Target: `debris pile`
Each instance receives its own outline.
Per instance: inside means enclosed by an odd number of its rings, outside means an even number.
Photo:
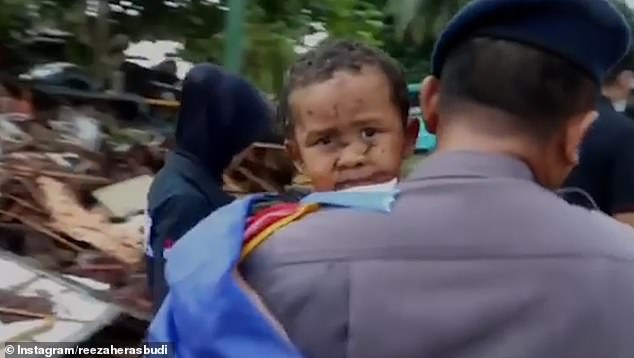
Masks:
[[[155,171],[161,167],[165,141],[158,135],[152,135],[150,131],[116,127],[110,118],[100,118],[89,110],[61,109],[54,120],[45,121],[34,119],[0,117],[0,226],[4,235],[0,243],[4,248],[35,259],[49,270],[68,272],[109,283],[114,291],[129,284],[130,278],[142,275],[143,215],[145,197]]]
[[[53,304],[48,298],[36,296],[22,296],[8,290],[0,289],[0,302],[3,302],[3,307],[0,307],[0,322],[8,323],[25,320],[31,318],[44,318],[53,315]]]
[[[165,129],[123,127],[113,118],[92,108],[71,108],[67,107],[48,114],[53,120],[20,116],[0,115],[0,234],[0,248],[35,259],[46,270],[92,279],[108,285],[108,300],[118,304],[135,317],[148,318],[151,307],[145,287],[143,253],[146,195],[154,175],[162,166],[164,155],[170,146]],[[262,143],[254,145],[236,158],[224,176],[226,190],[238,196],[256,192],[281,192],[294,182],[295,169],[282,146]]]
[[[282,192],[296,181],[295,169],[293,164],[282,145],[263,143],[256,143],[233,159],[233,163],[224,175],[225,190],[238,196],[244,195],[249,193],[270,192]]]
[[[0,251],[0,272],[6,273],[0,281],[0,343],[11,341],[54,342],[80,342],[92,336],[106,326],[114,322],[121,312],[116,306],[94,297],[91,292],[95,285],[88,283],[86,287],[79,286],[77,281],[93,281],[88,279],[51,272],[35,268],[30,258],[20,257],[5,251]]]

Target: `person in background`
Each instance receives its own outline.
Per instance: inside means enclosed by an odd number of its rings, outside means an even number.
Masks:
[[[629,53],[610,71],[604,80],[602,92],[604,100],[611,104],[615,111],[619,113],[625,113],[627,108],[628,102],[634,81],[634,53]]]
[[[597,104],[598,118],[590,128],[581,145],[579,164],[572,172],[563,185],[563,197],[571,203],[599,210],[623,222],[634,226],[634,122],[623,113],[627,100],[634,75],[631,69],[634,65],[633,54],[629,54],[611,70],[603,81],[602,94]]]
[[[233,198],[223,191],[223,173],[234,156],[256,141],[269,135],[272,114],[269,105],[256,89],[244,79],[224,72],[221,68],[210,64],[204,64],[193,67],[185,78],[182,88],[182,101],[176,131],[176,149],[168,155],[165,166],[158,172],[148,194],[146,249],[148,281],[152,293],[155,310],[159,307],[166,293],[164,274],[164,251],[196,224],[214,210],[230,202]]]
[[[634,358],[632,327],[634,317],[634,229],[599,213],[566,203],[554,193],[577,163],[577,149],[586,131],[596,117],[595,104],[604,75],[629,50],[631,33],[624,19],[607,0],[475,0],[463,8],[438,39],[432,59],[433,76],[424,80],[420,99],[428,129],[437,135],[438,149],[397,186],[401,190],[389,214],[332,208],[318,211],[276,232],[245,261],[245,278],[305,357],[350,358],[418,357],[469,358],[483,357]],[[364,92],[340,93],[346,86],[326,90],[303,98],[315,101],[339,94],[342,104],[332,108],[334,116]],[[300,115],[316,115],[313,110]]]

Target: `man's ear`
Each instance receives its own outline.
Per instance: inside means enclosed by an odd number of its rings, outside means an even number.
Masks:
[[[566,136],[566,146],[565,150],[566,160],[573,165],[577,165],[579,160],[580,146],[588,130],[598,116],[598,112],[594,111],[590,111],[581,115],[570,123],[567,129]]]
[[[428,76],[422,81],[420,95],[419,99],[421,108],[427,131],[433,134],[436,134],[438,123],[438,110],[439,94],[440,82],[436,77]]]
[[[410,117],[404,133],[405,137],[403,156],[407,157],[414,154],[415,149],[420,129],[420,123],[418,118],[414,117]]]
[[[286,139],[284,145],[285,143],[286,150],[294,165],[297,170],[302,174],[304,166],[303,164],[297,143],[294,139]]]

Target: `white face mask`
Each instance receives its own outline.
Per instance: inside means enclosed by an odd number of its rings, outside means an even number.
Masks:
[[[622,100],[618,101],[612,102],[612,104],[614,108],[617,112],[625,112],[627,105],[627,100]]]
[[[390,191],[394,189],[398,183],[398,179],[394,177],[394,179],[385,183],[381,183],[369,185],[354,187],[342,190],[340,191],[355,192],[365,192],[386,191]]]

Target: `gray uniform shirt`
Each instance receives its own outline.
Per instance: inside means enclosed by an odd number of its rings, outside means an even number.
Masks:
[[[456,152],[431,155],[400,187],[401,193],[390,215],[333,208],[315,213],[277,233],[251,256],[245,267],[246,277],[306,357],[315,358],[629,358],[634,357],[634,230],[600,213],[569,205],[554,194],[535,184],[531,172],[523,163],[507,157],[480,153]]]

